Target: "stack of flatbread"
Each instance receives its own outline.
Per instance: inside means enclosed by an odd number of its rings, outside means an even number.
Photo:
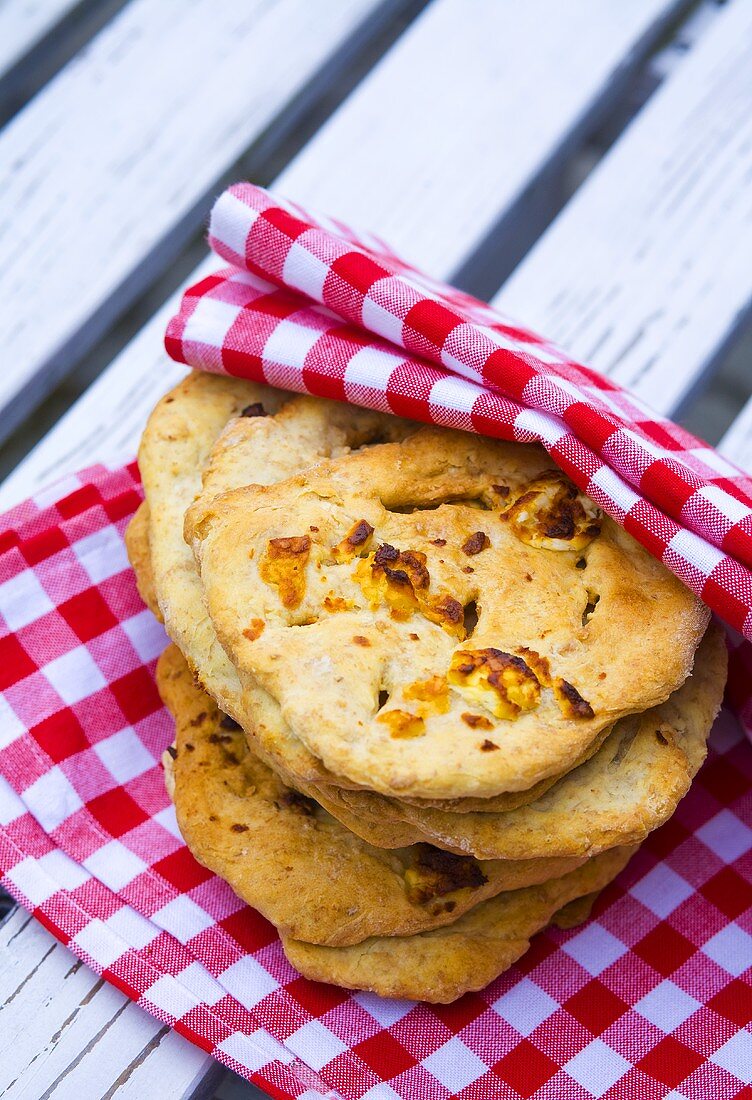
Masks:
[[[277,926],[289,961],[305,976],[387,996],[445,1002],[485,985],[524,953],[532,935],[550,923],[582,920],[595,893],[619,872],[640,842],[672,814],[705,757],[707,735],[720,704],[726,669],[725,642],[703,605],[661,564],[577,489],[541,448],[432,428],[333,401],[304,397],[231,378],[195,372],[158,403],[144,432],[139,457],[146,499],[127,531],[129,551],[142,594],[173,640],[158,666],[159,688],[175,721],[176,739],[166,755],[166,777],[184,839],[195,856]]]

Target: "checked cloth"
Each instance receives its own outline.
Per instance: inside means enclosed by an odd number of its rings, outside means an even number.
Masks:
[[[556,347],[464,293],[431,281],[390,254],[376,239],[366,240],[329,219],[319,219],[249,183],[233,185],[215,202],[208,235],[213,250],[233,267],[211,275],[187,291],[178,314],[167,326],[166,347],[172,357],[196,368],[248,378],[293,390],[341,400],[427,422],[525,442],[540,441],[572,480],[739,632],[752,640],[752,480],[706,444],[652,410],[613,381],[573,361]]]
[[[542,932],[519,964],[481,992],[444,1007],[392,1001],[308,982],[287,964],[274,928],[192,858],[180,837],[159,761],[174,732],[154,686],[154,664],[167,639],[137,595],[122,536],[142,496],[137,469],[95,469],[67,479],[0,518],[0,883],[79,957],[163,1022],[275,1097],[344,1100],[518,1100],[634,1100],[723,1100],[752,1094],[752,753],[742,730],[750,719],[750,648],[734,646],[728,699],[741,722],[724,710],[712,735],[710,758],[672,820],[648,839],[617,881],[601,895],[591,920],[575,930]],[[541,439],[571,476],[734,624],[748,633],[748,509],[744,476],[669,422],[655,420],[632,398],[466,296],[434,286],[367,241],[242,184],[219,199],[212,221],[212,243],[233,266],[189,291],[166,336],[170,354],[196,365],[507,438]]]

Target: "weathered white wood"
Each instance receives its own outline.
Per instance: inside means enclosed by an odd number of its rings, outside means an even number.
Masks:
[[[527,0],[472,0],[443,0],[429,7],[274,184],[279,190],[363,228],[375,228],[402,256],[435,275],[448,275],[462,267],[556,154],[569,143],[587,117],[607,100],[615,80],[633,67],[668,18],[682,5],[636,0],[628,4],[604,4],[599,0]]]
[[[136,292],[165,267],[195,225],[220,177],[332,58],[343,59],[341,49],[367,20],[385,19],[401,6],[401,0],[323,0],[315,5],[303,0],[162,0],[133,0],[0,134],[0,285],[4,354],[0,385],[0,436],[5,435],[126,306]]]
[[[743,469],[752,473],[752,397],[736,418],[724,436],[719,445],[719,451]],[[752,375],[749,382],[752,387]]]
[[[514,0],[474,0],[472,20],[464,0],[435,0],[274,184],[281,192],[380,233],[415,262],[439,276],[449,276],[463,264],[504,215],[515,210],[520,199],[613,88],[616,74],[634,66],[676,3],[636,0],[628,5],[604,5],[598,0],[572,0],[565,6],[551,0],[533,0],[522,6]],[[7,506],[59,473],[134,452],[143,423],[157,396],[179,375],[162,353],[163,321],[176,304],[173,299],[136,338],[0,489],[0,506]]]
[[[752,0],[732,0],[635,119],[495,297],[497,306],[541,331],[578,357],[627,385],[664,414],[674,412],[736,331],[752,297]]]
[[[30,916],[17,908],[0,927],[0,1094],[8,1100],[75,1100],[110,1097],[126,1100],[157,1096],[162,1100],[193,1100],[210,1096],[222,1072],[214,1061],[193,1045],[164,1026],[83,965]]]
[[[0,79],[15,64],[40,42],[43,37],[69,12],[76,6],[79,0],[0,0]]]

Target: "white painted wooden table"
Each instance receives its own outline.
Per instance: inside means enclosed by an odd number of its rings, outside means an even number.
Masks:
[[[122,342],[117,321],[135,300],[150,319],[0,487],[3,508],[75,467],[131,457],[149,407],[182,371],[164,357],[160,335],[189,269],[187,246],[203,222],[211,197],[233,174],[273,183],[280,192],[378,232],[416,264],[484,294],[597,367],[629,384],[664,413],[676,413],[724,357],[748,314],[752,289],[752,0],[693,5],[683,0],[632,0],[627,4],[550,0],[316,0],[130,0],[0,132],[0,297],[5,354],[0,379],[0,439],[15,433],[15,448],[34,433],[35,411],[63,376],[84,376],[97,341]],[[13,1100],[258,1095],[97,978],[27,915],[15,909],[0,928],[0,1094]],[[29,57],[39,58],[74,18],[91,13],[86,0],[0,0],[0,96]],[[752,466],[752,403],[723,440],[728,454]],[[586,177],[567,202],[573,170]],[[614,144],[601,158],[603,134]]]

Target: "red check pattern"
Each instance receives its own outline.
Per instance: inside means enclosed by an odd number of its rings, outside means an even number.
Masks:
[[[288,389],[329,397],[433,423],[508,439],[540,442],[579,486],[663,562],[735,629],[752,639],[752,480],[709,446],[649,408],[612,381],[575,362],[555,346],[456,289],[437,284],[391,255],[379,240],[356,235],[333,219],[313,218],[301,208],[244,182],[228,189],[214,205],[209,243],[230,266],[190,288],[167,330],[166,347],[171,356],[194,367],[259,380]]]
[[[166,637],[139,599],[125,553],[122,531],[141,498],[136,469],[89,471],[0,518],[0,883],[91,967],[161,1020],[275,1097],[346,1100],[520,1100],[730,1099],[752,1094],[752,749],[730,714],[724,712],[714,732],[711,757],[672,821],[650,838],[616,883],[600,897],[593,919],[576,930],[540,934],[518,966],[483,990],[446,1007],[382,1000],[308,982],[288,966],[273,927],[237,899],[226,885],[195,862],[180,839],[158,760],[172,736],[171,722],[154,689],[152,669]],[[750,694],[742,660],[731,692],[743,700]]]

